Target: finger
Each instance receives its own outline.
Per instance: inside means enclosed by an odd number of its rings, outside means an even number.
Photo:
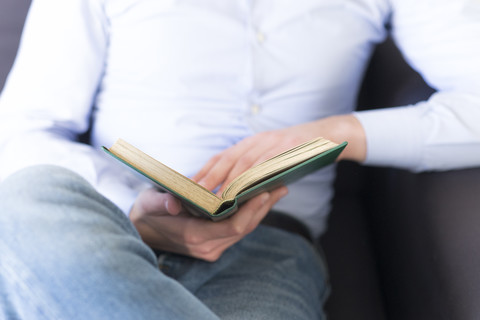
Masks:
[[[252,219],[258,215],[263,215],[263,210],[261,209],[268,206],[269,200],[271,196],[269,192],[265,192],[251,199],[245,203],[241,205],[238,211],[233,215],[227,219],[222,221],[218,223],[219,225],[218,236],[223,237],[228,237],[240,235],[243,235],[250,231],[248,228],[251,224]]]
[[[230,183],[240,175],[253,167],[270,158],[277,154],[276,150],[272,148],[267,150],[262,147],[258,147],[253,149],[239,159],[234,165],[231,169],[228,175],[222,185],[217,194],[221,194]]]
[[[192,247],[198,245],[200,245],[212,240],[232,237],[241,235],[249,224],[251,220],[251,216],[255,214],[263,205],[269,199],[270,195],[266,193],[252,199],[242,206],[239,211],[229,218],[218,222],[213,222],[209,220],[201,218],[191,217],[181,215],[176,217],[163,217],[163,223],[168,224],[170,236],[174,242],[184,243],[188,246]]]
[[[227,219],[214,223],[208,220],[202,219],[191,221],[186,227],[187,237],[186,242],[193,244],[198,244],[206,242],[210,240],[221,238],[226,238],[245,234],[251,231],[250,227],[255,216],[259,222],[263,218],[273,205],[279,198],[287,193],[288,189],[282,187],[271,193],[267,192],[261,194],[251,199],[241,206],[235,214]]]
[[[285,187],[275,190],[271,194],[266,193],[256,197],[246,203],[238,213],[232,217],[237,219],[229,219],[216,223],[204,219],[185,216],[163,216],[161,225],[168,225],[168,229],[164,229],[163,227],[151,228],[157,224],[149,224],[146,226],[138,225],[142,230],[142,238],[153,247],[192,256],[209,261],[215,261],[228,248],[241,239],[255,228],[278,199],[285,194],[287,189]]]
[[[271,204],[272,206],[282,198],[288,194],[289,190],[287,186],[281,186],[271,192],[271,200],[270,198]]]
[[[138,200],[142,210],[145,212],[167,213],[171,215],[176,215],[181,212],[182,208],[181,202],[170,194],[161,192],[153,188],[149,188],[151,189],[144,190],[139,196]]]
[[[246,229],[254,230],[260,223],[265,217],[274,205],[282,198],[288,194],[288,189],[285,185],[281,187],[276,189],[270,192],[270,196],[267,202],[262,209],[260,214],[254,216],[250,223],[249,227]]]
[[[210,190],[214,190],[218,186],[223,183],[228,174],[233,166],[236,160],[234,152],[225,152],[218,159],[211,167],[203,176],[198,183],[204,187]]]
[[[198,219],[204,222],[208,222],[211,224],[217,224],[207,220],[191,217],[183,217],[163,216],[162,223],[170,225],[167,230],[152,228],[152,224],[145,225],[141,223],[137,224],[143,240],[153,248],[186,255],[201,259],[208,261],[216,261],[226,249],[241,239],[241,235],[224,238],[214,239],[205,241],[203,237],[190,232],[186,232],[184,226],[187,220],[194,220]]]
[[[226,174],[221,187],[218,193],[221,194],[228,185],[233,180],[248,169],[252,167],[253,163],[258,159],[259,154],[261,151],[259,147],[253,147],[240,155],[235,161],[230,164],[230,169]]]
[[[210,161],[208,163],[208,169],[204,170],[202,169],[200,173],[195,176],[195,179],[198,179],[198,183],[211,191],[224,182],[232,168],[234,166],[244,153],[248,151],[249,144],[242,141],[241,142],[227,149],[219,154]]]
[[[214,190],[217,186],[221,184],[230,170],[234,163],[235,159],[231,158],[234,154],[228,149],[223,152],[217,155],[210,159],[204,167],[195,175],[191,178],[196,182],[209,190]]]
[[[209,159],[205,165],[201,168],[199,172],[194,175],[191,179],[196,182],[199,182],[211,169],[215,164],[217,162],[218,162],[223,152],[222,152],[218,154]]]
[[[167,198],[165,202],[165,206],[167,210],[167,211],[170,215],[175,216],[179,214],[183,211],[183,209],[181,201],[177,198],[171,195],[169,195],[165,198]]]
[[[242,227],[240,231],[232,236],[208,241],[204,243],[189,246],[189,254],[198,258],[209,261],[216,261],[223,253],[227,249],[234,244],[239,241],[256,228],[277,201],[288,193],[288,189],[286,187],[282,187],[275,190],[269,195],[268,199],[252,218],[246,227]]]
[[[197,258],[211,262],[217,261],[225,251],[243,238],[243,236],[233,236],[233,237],[217,239],[209,241],[201,245],[187,247],[187,251],[186,254]]]

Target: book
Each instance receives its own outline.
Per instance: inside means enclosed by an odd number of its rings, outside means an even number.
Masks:
[[[225,219],[235,213],[241,204],[259,194],[293,182],[323,167],[333,163],[346,146],[347,142],[339,144],[320,137],[294,147],[250,168],[236,178],[224,189],[223,193],[219,196],[150,156],[122,139],[118,139],[109,149],[103,145],[102,149],[107,153],[149,179],[161,190],[168,192],[180,199],[185,209],[196,216],[206,217],[214,221]]]

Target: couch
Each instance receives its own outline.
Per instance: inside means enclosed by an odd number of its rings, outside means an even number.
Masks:
[[[445,172],[428,172],[416,174],[401,169],[364,167],[351,163],[341,163],[338,167],[335,197],[328,230],[319,242],[326,254],[331,276],[332,293],[326,307],[331,319],[365,319],[416,320],[445,319],[461,320],[480,319],[480,184],[480,168],[453,170]],[[394,106],[410,104],[427,98],[434,92],[415,71],[407,65],[391,38],[377,47],[369,65],[359,97],[359,109]]]
[[[366,167],[346,162],[338,165],[338,177],[335,184],[336,192],[328,230],[319,243],[326,255],[331,276],[332,294],[326,306],[330,320],[378,320],[453,319],[457,320],[480,319],[480,271],[480,203],[480,169],[473,169],[415,174],[398,169]],[[413,102],[426,98],[433,92],[414,71],[407,66],[392,41],[389,39],[378,47],[371,61],[359,98],[359,105],[363,107],[392,106]],[[30,0],[0,0],[0,91],[11,67],[16,51],[24,20]]]

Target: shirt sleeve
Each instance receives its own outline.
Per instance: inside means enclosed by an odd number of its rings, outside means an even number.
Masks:
[[[108,44],[108,21],[104,14],[101,1],[93,0],[43,0],[32,2],[26,21],[17,57],[8,78],[0,99],[0,180],[20,169],[31,165],[42,164],[51,164],[63,166],[77,172],[108,198],[118,205],[123,211],[128,212],[137,194],[136,188],[142,184],[126,170],[118,167],[100,151],[88,145],[77,142],[78,136],[87,131],[95,97],[103,71]]]
[[[370,165],[391,166],[417,171],[430,170],[443,170],[478,166],[480,162],[480,86],[480,2],[476,0],[392,0],[392,35],[408,63],[421,74],[427,83],[438,91],[427,100],[414,105],[358,112],[355,114],[365,129],[367,140],[367,155],[365,163]]]

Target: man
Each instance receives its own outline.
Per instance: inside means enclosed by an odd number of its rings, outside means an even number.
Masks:
[[[0,101],[0,171],[2,203],[1,248],[7,258],[2,264],[2,282],[7,289],[2,304],[9,314],[47,315],[70,318],[84,317],[246,318],[303,319],[323,317],[321,305],[328,291],[323,264],[308,242],[296,235],[273,228],[257,226],[270,209],[287,214],[307,226],[310,236],[317,237],[323,232],[331,198],[334,167],[328,167],[288,187],[258,197],[245,204],[234,217],[217,224],[187,216],[174,198],[151,189],[149,184],[103,155],[99,148],[121,137],[213,191],[252,165],[298,143],[317,136],[350,143],[341,158],[376,165],[387,165],[419,170],[446,169],[472,166],[480,164],[480,133],[476,122],[480,119],[478,86],[480,81],[479,1],[382,0],[342,1],[315,0],[291,1],[155,1],[139,0],[69,1],[51,0],[32,3],[19,53]],[[428,102],[392,109],[354,113],[356,94],[374,44],[384,40],[387,22],[392,25],[393,36],[407,58],[438,92]],[[79,143],[76,138],[91,127],[91,145]],[[137,230],[145,243],[157,250],[160,273],[153,253],[138,239]],[[17,302],[26,299],[34,302],[29,310]],[[13,289],[12,274],[25,288]]]

